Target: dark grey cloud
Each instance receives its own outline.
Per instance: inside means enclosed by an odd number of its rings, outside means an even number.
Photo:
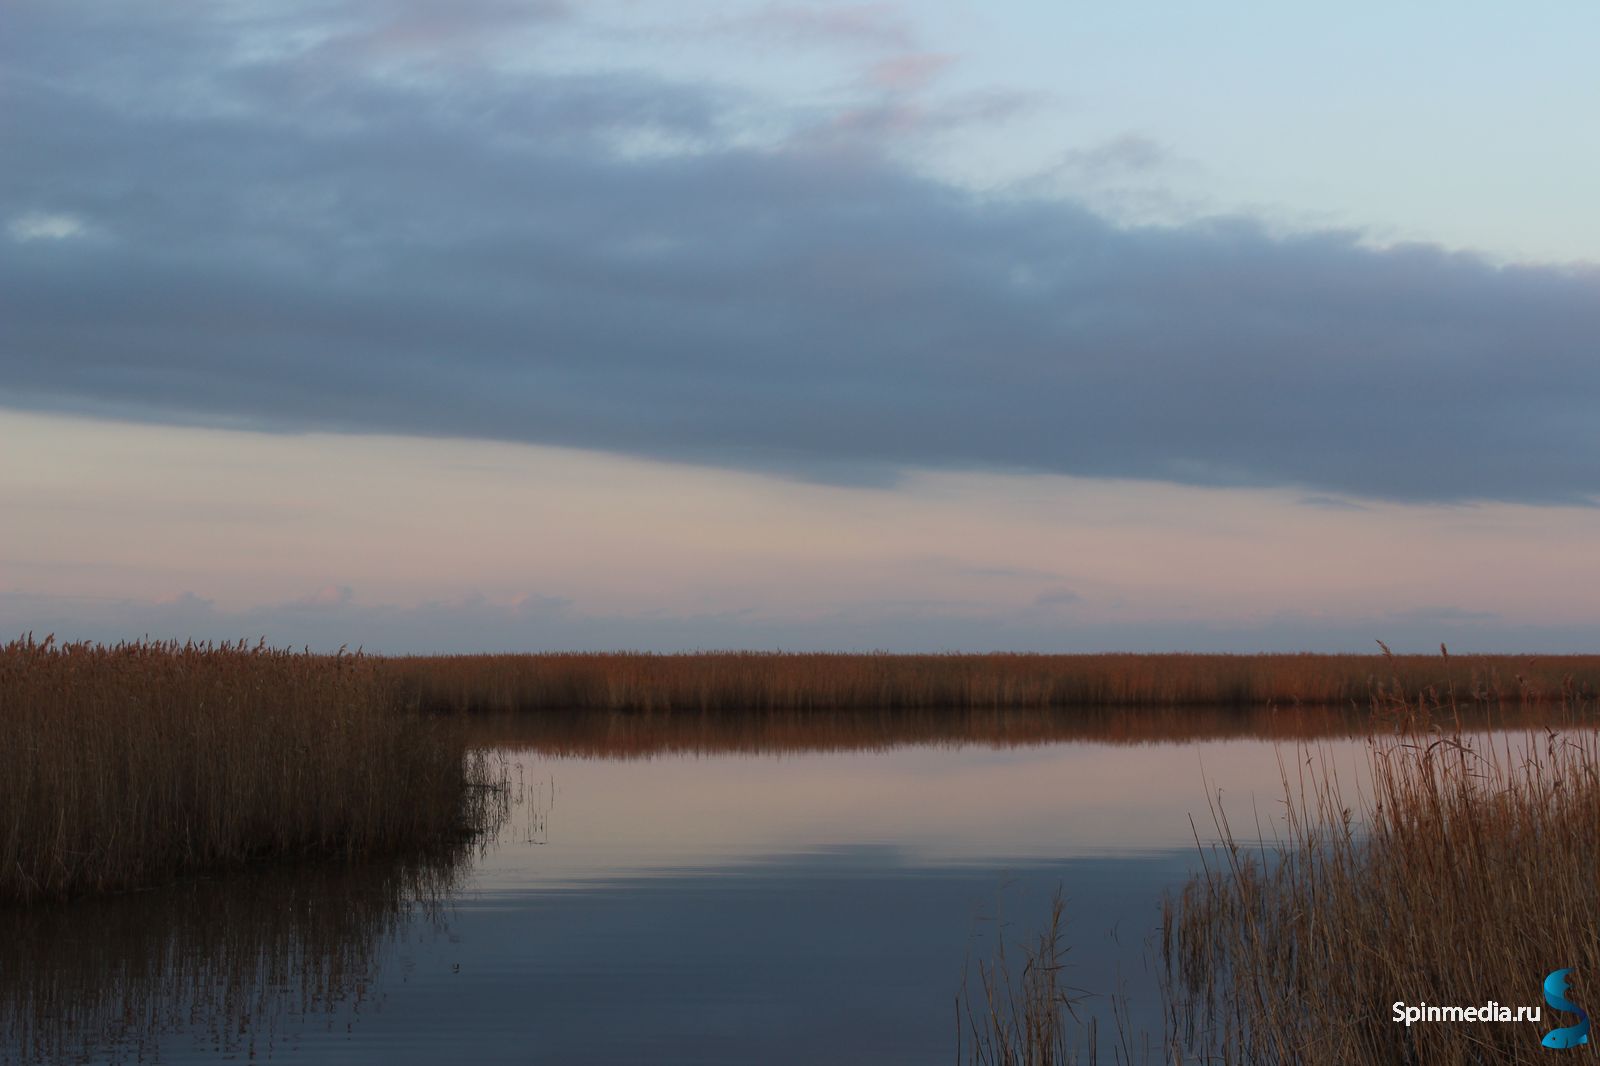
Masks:
[[[1077,172],[1092,178],[1105,179],[1160,170],[1174,163],[1171,155],[1163,145],[1147,137],[1131,134],[1124,134],[1088,148],[1080,148],[1067,151],[1058,165],[1059,170]]]
[[[469,60],[508,32],[506,4],[473,4],[480,33],[449,35],[450,50],[418,50],[424,32],[386,32],[373,4],[193,7],[20,2],[9,10],[0,60],[0,222],[54,220],[0,232],[0,404],[284,430],[386,431],[555,443],[841,480],[886,479],[907,468],[995,468],[1210,484],[1295,485],[1324,496],[1589,502],[1599,493],[1600,271],[1492,263],[1422,245],[1374,251],[1349,232],[1281,236],[1240,218],[1161,228],[1122,228],[1069,201],[981,196],[929,177],[880,144],[892,122],[850,141],[815,137],[815,122],[709,86],[673,84],[636,72],[550,73]],[[516,25],[537,36],[574,17],[566,6],[538,3]],[[791,136],[752,148],[751,115]]]

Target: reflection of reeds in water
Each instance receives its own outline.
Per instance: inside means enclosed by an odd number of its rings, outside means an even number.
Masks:
[[[359,865],[327,864],[292,869],[273,867],[245,877],[191,883],[152,891],[0,911],[0,1063],[159,1061],[162,1051],[193,1048],[213,1057],[261,1059],[308,1029],[353,1023],[371,1003],[384,954],[418,922],[439,922],[467,849]]]
[[[140,643],[109,648],[83,644],[60,646],[28,639],[0,647],[0,900],[39,900],[138,887],[272,858],[363,857],[442,843],[472,831],[481,797],[458,723],[418,712],[372,658],[297,654],[261,648]]]
[[[1590,709],[1569,705],[1559,724],[1511,737],[1474,735],[1460,727],[1447,697],[1380,704],[1380,716],[1410,727],[1371,741],[1372,795],[1349,796],[1325,761],[1285,772],[1288,818],[1285,836],[1263,858],[1245,847],[1255,829],[1236,840],[1219,812],[1219,825],[1228,840],[1215,863],[1166,906],[1165,955],[1177,986],[1174,1039],[1226,1062],[1332,1064],[1549,1062],[1543,1032],[1578,1020],[1545,1009],[1543,1022],[1426,1022],[1408,1027],[1393,1020],[1391,1004],[1544,1006],[1541,983],[1549,971],[1572,967],[1579,990],[1600,988],[1600,744]]]
[[[880,751],[905,746],[957,746],[1020,747],[1071,741],[1123,745],[1182,743],[1226,739],[1307,740],[1367,736],[1375,726],[1369,714],[1331,707],[1244,708],[1181,708],[1105,708],[978,710],[771,711],[766,713],[549,711],[532,714],[485,714],[472,717],[467,730],[472,745],[560,756],[623,759],[685,754]],[[1461,719],[1475,728],[1505,728],[1544,718],[1538,708],[1463,708]]]
[[[421,657],[389,660],[388,667],[428,707],[468,711],[587,710],[720,710],[740,712],[817,709],[1000,708],[1060,706],[1245,706],[1305,704],[1365,707],[1381,685],[1414,692],[1445,683],[1449,672],[1432,656],[1111,654],[1107,655],[887,655],[752,653],[706,653],[685,655],[581,654]],[[1454,661],[1461,699],[1482,703],[1520,703],[1559,699],[1568,691],[1600,692],[1600,656],[1471,656]]]

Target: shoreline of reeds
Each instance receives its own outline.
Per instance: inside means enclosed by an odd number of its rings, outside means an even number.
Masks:
[[[345,861],[449,851],[482,830],[496,801],[481,758],[469,753],[461,722],[420,711],[373,658],[357,654],[315,655],[240,644],[209,645],[145,642],[106,646],[25,638],[0,647],[0,902],[25,904],[134,890],[276,862],[318,859]]]
[[[499,794],[469,740],[463,712],[602,708],[611,713],[696,711],[727,715],[862,709],[1039,707],[1092,691],[1100,708],[1215,706],[1336,706],[1361,694],[1369,709],[1371,790],[1352,796],[1329,766],[1299,761],[1284,776],[1285,831],[1262,847],[1235,835],[1219,811],[1220,859],[1167,903],[1163,929],[1172,1025],[1163,1059],[1247,1064],[1541,1061],[1540,1026],[1494,1023],[1402,1027],[1387,1014],[1393,1002],[1538,1004],[1544,974],[1569,967],[1590,983],[1600,971],[1600,734],[1594,727],[1600,657],[1326,656],[845,656],[730,654],[690,656],[500,656],[397,659],[194,643],[59,644],[27,638],[0,647],[0,903],[58,901],[146,888],[274,862],[458,854],[491,820]],[[1056,981],[1059,907],[1014,991],[984,980],[984,1011],[966,1016],[982,1061],[1059,1062],[1072,1056],[1053,1011],[1070,1003]],[[735,746],[834,743],[800,718],[776,715],[777,732],[740,739]],[[1475,732],[1480,710],[1518,706],[1519,744]],[[638,720],[627,728],[627,745],[706,744]],[[581,748],[595,742],[582,728],[548,742]],[[919,725],[933,739],[950,735],[947,722]],[[878,735],[844,722],[851,744]],[[1022,741],[1048,723],[1018,722]]]
[[[1482,734],[1462,728],[1456,702],[1437,692],[1375,705],[1365,787],[1354,792],[1325,761],[1307,760],[1284,774],[1286,827],[1278,837],[1258,842],[1255,830],[1236,834],[1220,809],[1216,820],[1223,841],[1204,870],[1164,904],[1163,951],[1170,981],[1171,1047],[1208,1062],[1356,1066],[1443,1062],[1546,1062],[1545,1033],[1580,1019],[1545,1007],[1542,1021],[1396,1022],[1393,1004],[1477,1007],[1487,1003],[1544,1008],[1543,981],[1552,970],[1573,969],[1576,999],[1588,1003],[1600,981],[1600,740],[1592,704],[1564,703],[1548,725],[1515,734]]]
[[[892,710],[1075,707],[1199,707],[1325,706],[1360,709],[1399,693],[1454,692],[1458,702],[1475,706],[1556,703],[1600,696],[1600,656],[1453,655],[1203,654],[949,654],[708,652],[679,654],[575,653],[395,657],[381,662],[425,709],[464,713],[561,710],[658,711]]]
[[[1173,717],[1238,707],[1273,716],[1274,731],[1312,735],[1325,731],[1321,707],[1340,715],[1376,703],[1413,717],[1446,697],[1457,709],[1509,718],[1592,699],[1600,689],[1600,656],[1118,655],[848,655],[772,653],[606,654],[404,657],[293,652],[256,645],[135,642],[111,647],[28,637],[0,647],[0,902],[65,898],[129,890],[268,862],[325,857],[353,859],[447,844],[473,832],[493,798],[464,718],[488,724],[497,712],[562,711],[525,720],[554,730],[542,743],[581,748],[595,744],[585,711],[645,718],[605,718],[607,745],[704,747],[720,739],[652,715],[706,715],[771,725],[733,744],[738,747],[885,743],[885,715],[953,710],[991,719],[994,712],[1147,708],[1165,717],[1142,725],[1152,738],[1174,729]],[[1007,719],[1006,734],[1021,742],[1059,732],[1058,722]],[[976,723],[918,722],[919,735],[934,741],[972,734]]]
[[[1108,1047],[1115,1062],[1217,1063],[1225,1066],[1391,1066],[1395,1064],[1547,1062],[1546,1033],[1571,1042],[1587,1024],[1579,1014],[1547,1005],[1543,982],[1557,970],[1570,970],[1570,999],[1588,1007],[1600,977],[1600,704],[1573,695],[1532,710],[1508,731],[1489,731],[1450,684],[1410,692],[1393,685],[1376,694],[1369,710],[1367,754],[1354,781],[1313,738],[1284,762],[1277,817],[1254,810],[1247,830],[1237,830],[1217,797],[1211,801],[1219,843],[1200,847],[1201,871],[1163,901],[1156,958],[1163,972],[1161,1032],[1132,1031],[1126,1001],[1109,998],[1113,1031],[1101,1033],[1073,1010],[1082,993],[1065,987],[1059,975],[1065,948],[1061,902],[1023,951],[1020,969],[1008,969],[1003,948],[986,967],[980,963],[977,995],[965,987],[958,1003],[959,1061],[1010,1066],[1053,1066],[1097,1062]],[[1537,1020],[1397,1020],[1396,1006],[1479,1007],[1543,1008]],[[1446,653],[1434,662],[1449,672],[1456,658]]]

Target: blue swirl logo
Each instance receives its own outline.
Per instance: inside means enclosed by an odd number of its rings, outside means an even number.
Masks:
[[[1553,971],[1544,979],[1543,988],[1546,1002],[1554,1010],[1578,1014],[1580,1020],[1574,1025],[1555,1029],[1545,1035],[1542,1041],[1543,1046],[1551,1048],[1572,1048],[1589,1042],[1590,1019],[1587,1012],[1565,997],[1570,987],[1570,968]]]

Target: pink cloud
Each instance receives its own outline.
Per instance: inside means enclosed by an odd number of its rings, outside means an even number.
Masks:
[[[773,5],[739,21],[741,26],[757,32],[813,41],[905,49],[913,47],[914,36],[911,26],[900,11],[892,5],[877,3],[831,8],[796,5]]]
[[[509,32],[570,17],[573,12],[565,0],[459,0],[446,6],[420,0],[395,0],[387,4],[354,4],[357,27],[335,37],[325,48],[330,51],[377,57],[415,55],[435,55],[490,44]]]
[[[915,92],[924,88],[940,76],[955,63],[957,56],[947,53],[910,52],[876,63],[868,71],[865,78],[866,82],[875,87],[895,92]]]
[[[802,150],[850,151],[873,150],[893,141],[933,135],[973,125],[1005,121],[1032,105],[1032,99],[1022,94],[992,92],[974,94],[928,103],[901,100],[852,106],[834,112],[826,121],[805,130],[794,139],[792,146]]]

